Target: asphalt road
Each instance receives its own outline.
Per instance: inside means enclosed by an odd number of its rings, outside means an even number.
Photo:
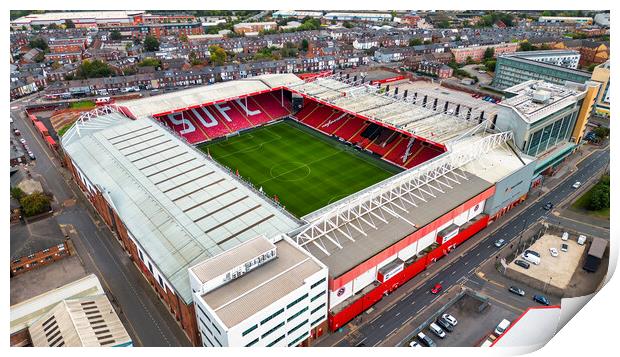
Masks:
[[[120,307],[119,316],[137,346],[190,346],[189,340],[139,271],[133,264],[109,230],[92,210],[90,205],[74,183],[61,174],[58,160],[49,151],[28,120],[23,115],[23,111],[18,108],[22,103],[11,102],[11,116],[14,121],[13,126],[20,130],[37,159],[29,169],[36,178],[40,174],[48,189],[55,195],[55,205],[58,209],[56,217],[59,224],[72,225],[78,232],[73,242],[88,271],[96,273],[107,293],[114,297]],[[66,205],[64,201],[77,198],[76,204]]]
[[[388,336],[399,330],[411,316],[417,314],[439,297],[430,293],[430,289],[438,282],[442,284],[444,291],[466,279],[474,279],[472,273],[478,266],[497,252],[493,242],[500,238],[506,239],[508,243],[517,240],[522,230],[550,213],[541,207],[547,202],[557,205],[573,190],[572,185],[575,181],[584,182],[609,163],[609,150],[594,153],[578,164],[578,170],[565,177],[564,181],[541,197],[540,201],[531,205],[477,245],[466,253],[459,259],[428,279],[411,293],[369,322],[362,325],[355,333],[355,337],[341,340],[336,346],[355,346],[362,342],[366,346],[373,346],[381,344]],[[551,304],[557,304],[559,300],[551,298]],[[460,254],[458,247],[452,254]],[[399,289],[408,289],[406,284]]]

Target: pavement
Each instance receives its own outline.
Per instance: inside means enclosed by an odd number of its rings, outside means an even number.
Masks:
[[[480,67],[484,67],[484,65],[480,64],[473,64],[471,65],[467,65],[461,68],[463,70],[469,74],[478,77],[479,81],[478,84],[481,85],[489,85],[492,81],[493,78],[486,72],[484,73],[479,73],[477,68]]]
[[[441,283],[446,290],[463,283],[475,284],[477,278],[474,272],[482,263],[496,255],[497,250],[492,243],[499,238],[505,239],[509,244],[531,225],[541,219],[550,216],[550,211],[542,210],[542,204],[548,202],[558,205],[573,191],[572,184],[576,181],[586,182],[599,171],[605,169],[609,162],[609,148],[596,151],[586,147],[587,153],[573,155],[563,164],[569,168],[567,172],[559,177],[546,178],[542,186],[530,193],[526,201],[465,242],[454,251],[402,286],[396,291],[376,304],[372,312],[363,314],[344,327],[342,331],[330,334],[318,342],[318,346],[355,346],[363,341],[366,346],[395,346],[400,340],[393,337],[399,335],[414,318],[440,297],[429,293],[432,286],[437,282]],[[558,299],[551,299],[552,303],[558,303]],[[503,288],[505,296],[510,294]]]
[[[126,254],[112,233],[101,220],[90,203],[75,184],[68,171],[61,167],[59,160],[48,148],[25,117],[22,108],[23,102],[18,100],[11,103],[11,116],[14,121],[13,125],[19,129],[28,142],[37,159],[28,165],[28,169],[43,180],[46,186],[54,195],[55,217],[59,224],[67,226],[72,233],[72,240],[78,254],[82,259],[87,270],[97,275],[107,293],[113,297],[119,308],[117,312],[136,345],[141,346],[191,346],[190,341],[166,307]]]

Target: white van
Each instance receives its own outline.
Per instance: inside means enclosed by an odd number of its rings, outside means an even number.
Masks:
[[[569,236],[568,232],[564,232],[561,238],[563,242],[564,241],[567,241],[569,237]]]
[[[498,336],[503,334],[510,325],[511,323],[509,320],[505,319],[503,319],[497,326],[494,332]]]
[[[584,245],[586,241],[586,236],[584,235],[579,235],[577,243],[581,245]]]
[[[531,253],[526,251],[527,252],[522,253],[521,257],[525,260],[536,265],[539,265],[541,260],[541,258]]]

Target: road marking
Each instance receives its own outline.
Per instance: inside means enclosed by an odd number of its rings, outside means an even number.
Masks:
[[[398,312],[395,316],[397,317],[398,316],[402,313]]]
[[[452,272],[451,275],[454,275],[456,272],[456,270]]]
[[[491,248],[491,245],[489,245],[488,244],[487,249]]]
[[[480,256],[480,255],[479,251],[476,255],[476,257]]]
[[[384,326],[384,324],[381,324],[379,327],[379,329],[382,329]]]
[[[396,328],[395,328],[387,334],[386,337],[388,337],[392,334],[398,329]]]
[[[466,265],[470,262],[468,261],[467,261],[463,264]]]

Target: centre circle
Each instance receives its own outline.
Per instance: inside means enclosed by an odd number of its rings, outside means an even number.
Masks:
[[[271,177],[279,181],[296,181],[301,180],[307,177],[310,173],[310,168],[304,162],[298,162],[292,161],[290,162],[286,162],[274,165],[270,170]]]

